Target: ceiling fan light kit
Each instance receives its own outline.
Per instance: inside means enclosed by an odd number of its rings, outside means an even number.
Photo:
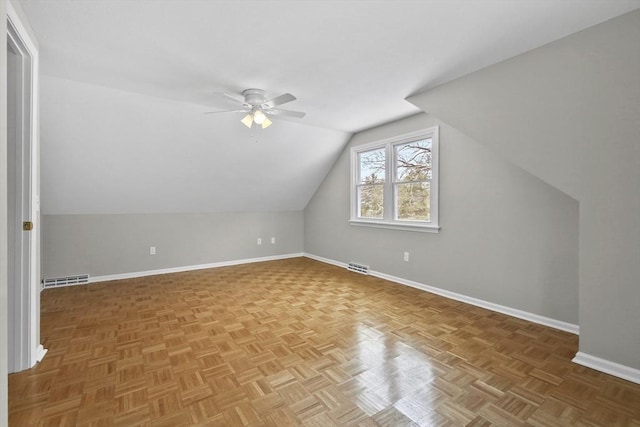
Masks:
[[[300,118],[304,117],[306,113],[297,111],[283,110],[275,107],[296,100],[296,97],[288,93],[283,94],[273,98],[267,98],[266,91],[259,89],[246,89],[240,94],[222,94],[226,99],[236,103],[241,104],[241,109],[220,111],[209,112],[205,114],[233,112],[243,112],[247,113],[241,121],[247,127],[252,128],[253,124],[259,125],[264,129],[270,126],[272,122],[267,116],[279,115]]]
[[[256,109],[253,113],[248,114],[240,121],[249,128],[251,128],[253,124],[259,125],[264,129],[270,126],[272,123],[260,109]]]

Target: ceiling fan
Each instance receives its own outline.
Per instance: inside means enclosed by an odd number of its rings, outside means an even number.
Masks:
[[[208,112],[204,114],[229,113],[242,112],[248,114],[240,121],[246,126],[250,128],[255,124],[260,126],[264,129],[271,125],[272,123],[267,116],[273,116],[278,115],[299,118],[304,117],[306,113],[297,111],[283,110],[275,107],[296,100],[296,97],[288,93],[283,94],[272,98],[267,98],[266,91],[259,89],[252,88],[244,90],[241,94],[230,94],[226,93],[220,94],[228,100],[241,105],[240,109]]]

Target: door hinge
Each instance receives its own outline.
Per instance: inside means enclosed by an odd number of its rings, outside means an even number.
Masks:
[[[24,231],[31,231],[33,228],[33,222],[29,221],[24,221],[22,225],[23,232]]]

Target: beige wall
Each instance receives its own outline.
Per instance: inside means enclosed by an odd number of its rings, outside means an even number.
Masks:
[[[411,98],[420,108],[450,124],[493,151],[579,201],[580,206],[579,315],[581,352],[635,369],[640,368],[640,12],[635,11],[508,60]]]
[[[421,114],[355,135],[305,209],[305,252],[344,263],[352,261],[364,263],[373,270],[430,286],[572,324],[578,322],[578,207],[576,201],[513,165],[502,160],[456,129],[425,114]],[[434,126],[440,125],[440,233],[436,234],[353,226],[349,224],[350,147],[388,137]],[[403,262],[404,251],[410,252],[410,262]]]

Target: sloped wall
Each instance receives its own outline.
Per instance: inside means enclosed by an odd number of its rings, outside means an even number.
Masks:
[[[110,214],[301,211],[345,145],[349,135],[343,132],[309,126],[300,121],[281,120],[266,132],[246,128],[235,114],[202,114],[213,108],[134,93],[51,76],[43,74],[41,81],[42,214]]]
[[[425,114],[421,114],[355,135],[319,188],[305,210],[304,225],[305,253],[345,263],[352,261],[364,263],[379,272],[575,325],[578,319],[578,206],[576,201],[513,165],[504,161],[453,127]],[[440,232],[436,234],[355,226],[349,225],[350,170],[350,147],[429,127],[440,125]],[[410,252],[410,262],[403,262],[404,251]]]
[[[635,369],[640,368],[640,11],[635,11],[410,98],[412,103],[465,133],[494,152],[579,201],[580,207],[579,310],[580,352]]]

